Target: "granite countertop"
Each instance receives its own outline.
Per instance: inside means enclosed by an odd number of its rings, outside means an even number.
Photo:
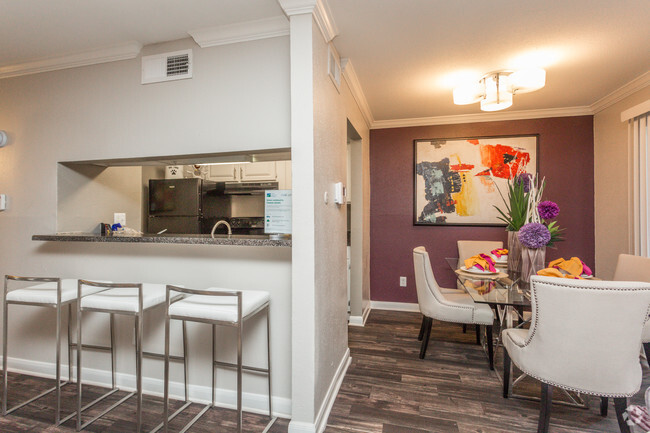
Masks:
[[[201,244],[216,245],[249,246],[291,247],[292,243],[291,239],[270,240],[269,235],[217,235],[213,238],[209,235],[200,235],[158,234],[126,235],[102,236],[98,234],[77,232],[67,232],[45,235],[33,235],[32,240],[39,241],[94,242],[148,243],[171,244]]]

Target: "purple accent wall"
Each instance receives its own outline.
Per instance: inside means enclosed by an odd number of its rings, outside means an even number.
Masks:
[[[445,261],[445,257],[457,257],[456,240],[503,240],[505,246],[508,238],[502,227],[413,226],[413,140],[417,139],[530,134],[539,134],[539,174],[548,180],[544,198],[555,201],[562,209],[557,221],[565,230],[566,241],[557,244],[557,249],[547,249],[547,261],[560,257],[579,256],[594,270],[594,185],[593,116],[554,118],[370,130],[370,172],[371,194],[370,217],[370,269],[371,299],[377,301],[404,302],[417,302],[412,256],[412,248],[422,245],[428,250],[437,282],[444,287],[455,287],[455,277]],[[405,288],[399,287],[399,276],[407,276],[409,285]]]

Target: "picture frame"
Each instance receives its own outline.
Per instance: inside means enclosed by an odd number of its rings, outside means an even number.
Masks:
[[[414,176],[413,225],[463,226],[500,226],[505,227],[505,223],[498,219],[500,215],[495,206],[505,210],[504,198],[508,195],[508,179],[516,174],[525,172],[535,176],[538,170],[539,134],[477,137],[414,139]]]

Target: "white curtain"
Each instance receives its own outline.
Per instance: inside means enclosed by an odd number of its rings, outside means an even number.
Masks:
[[[650,148],[648,127],[650,112],[645,113],[629,119],[629,135],[632,148],[633,166],[632,174],[633,180],[633,207],[634,227],[633,234],[635,255],[645,256],[646,257],[650,256]]]

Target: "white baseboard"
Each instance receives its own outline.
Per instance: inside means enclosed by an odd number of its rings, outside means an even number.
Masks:
[[[55,378],[55,364],[43,362],[9,357],[8,362],[8,371],[52,379]],[[268,414],[268,396],[264,394],[258,394],[243,392],[242,397],[243,411],[262,414]],[[92,385],[107,387],[111,387],[111,375],[110,371],[96,369],[84,367],[83,372],[82,383]],[[194,385],[190,384],[188,392],[191,401],[206,404],[211,404],[211,386]],[[217,406],[228,408],[236,408],[236,390],[216,388],[216,400]],[[291,418],[291,399],[280,397],[272,397],[274,415],[283,418]],[[164,380],[147,377],[143,377],[143,389],[147,395],[163,396],[164,388]],[[119,388],[128,391],[134,391],[136,387],[135,375],[122,373],[116,373],[116,383]],[[177,382],[170,382],[170,397],[176,399],[184,399],[184,383]],[[64,380],[68,378],[68,366],[61,365],[61,376]],[[76,380],[76,367],[72,367],[73,377]]]
[[[361,316],[350,316],[349,319],[349,325],[352,326],[357,326],[364,327],[371,309],[369,305],[363,312]]]
[[[314,422],[315,423],[292,421],[289,423],[288,433],[321,433],[325,430],[330,412],[334,403],[344,377],[351,362],[350,352],[348,347],[342,358],[335,374],[331,382],[326,395]]]
[[[419,305],[418,303],[407,303],[393,302],[375,301],[371,301],[371,308],[381,310],[401,311],[414,312],[420,312]]]

